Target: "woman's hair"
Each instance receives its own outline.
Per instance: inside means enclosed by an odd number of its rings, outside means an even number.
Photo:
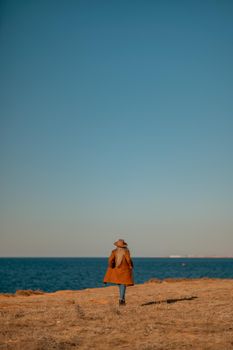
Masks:
[[[122,261],[125,254],[128,250],[129,249],[125,247],[123,248],[117,247],[115,255],[115,260],[116,258],[115,265],[117,267],[119,267]]]

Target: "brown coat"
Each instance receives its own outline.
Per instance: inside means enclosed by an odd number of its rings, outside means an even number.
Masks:
[[[113,250],[108,260],[108,266],[103,282],[105,283],[109,282],[110,283],[121,284],[130,285],[134,285],[133,276],[133,263],[130,257],[130,253],[127,249],[126,252],[119,267],[112,267],[114,263],[115,259],[116,248],[115,250]]]

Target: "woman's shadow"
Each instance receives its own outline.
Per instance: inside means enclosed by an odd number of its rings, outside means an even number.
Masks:
[[[173,298],[171,298],[163,300],[157,301],[151,301],[141,304],[141,306],[145,306],[155,304],[167,303],[169,304],[178,302],[183,301],[188,301],[193,300],[199,297],[195,296],[187,296],[189,297],[175,298],[171,299]]]

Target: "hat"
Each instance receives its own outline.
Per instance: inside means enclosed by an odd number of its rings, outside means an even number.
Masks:
[[[117,239],[119,240],[115,242],[114,245],[120,248],[122,248],[127,247],[127,243],[122,239]]]

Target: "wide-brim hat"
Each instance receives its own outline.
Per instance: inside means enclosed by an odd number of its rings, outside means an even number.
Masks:
[[[114,245],[121,248],[127,247],[127,243],[122,239],[117,240],[119,241],[114,242]]]

